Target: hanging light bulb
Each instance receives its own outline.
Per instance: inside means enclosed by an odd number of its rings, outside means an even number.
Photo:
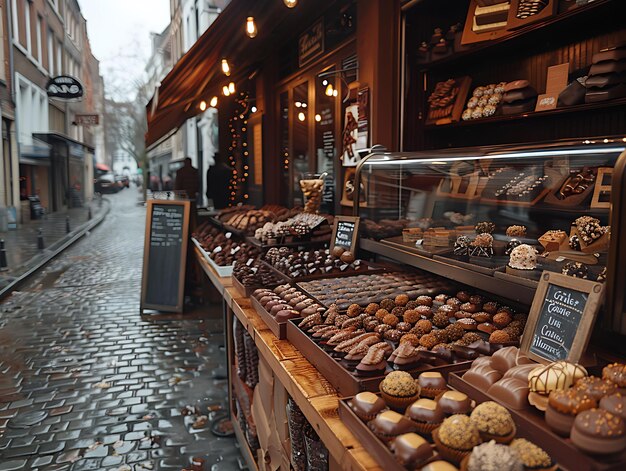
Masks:
[[[231,70],[230,72],[230,67],[228,63],[227,59],[222,59],[222,70],[223,72],[226,76],[230,76]]]
[[[305,121],[305,117],[306,117],[304,113],[302,112],[301,111],[298,115],[299,122],[300,121]]]
[[[333,96],[334,90],[333,85],[329,83],[326,88],[325,93],[328,97]]]
[[[258,112],[257,111],[257,107],[256,106],[252,106],[251,108],[251,112],[254,113]]]
[[[223,86],[223,95],[225,96],[229,96],[231,94],[228,86],[224,85],[226,86]]]
[[[332,91],[334,92],[332,93],[333,97],[337,97],[338,96],[338,92],[336,89]]]
[[[316,114],[315,117],[315,121],[317,122],[321,122],[321,118],[322,119],[320,114]]]
[[[294,8],[297,4],[297,0],[284,0],[284,4],[289,8]]]
[[[199,107],[201,111],[205,111],[207,107],[207,105],[206,101],[202,100],[199,105]]]
[[[214,108],[217,106],[218,102],[218,98],[219,97],[215,96],[211,99],[210,104],[210,106]]]
[[[295,104],[296,107],[299,108],[303,105],[302,104],[300,101],[296,101]]]
[[[322,84],[323,86],[327,86],[328,84],[328,80],[324,79],[322,82]]]
[[[236,93],[235,92],[235,86],[234,82],[230,82],[228,86],[229,92],[232,94]]]
[[[249,16],[247,19],[246,26],[246,34],[251,38],[257,37],[256,36],[258,32],[257,27],[255,21],[253,17]]]

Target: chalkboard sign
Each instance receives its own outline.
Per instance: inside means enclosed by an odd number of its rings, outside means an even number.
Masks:
[[[141,310],[152,309],[161,311],[182,312],[183,308],[185,275],[190,206],[190,201],[176,201],[150,200],[147,204],[147,213],[142,282]]]
[[[561,360],[578,362],[587,345],[599,307],[602,301],[603,284],[546,271],[541,276],[540,283],[535,295],[521,344],[521,351],[534,360],[544,363]]]
[[[360,219],[358,217],[336,216],[334,219],[334,225],[331,240],[331,250],[336,246],[340,246],[354,253],[356,249],[356,244],[358,235],[359,223]]]

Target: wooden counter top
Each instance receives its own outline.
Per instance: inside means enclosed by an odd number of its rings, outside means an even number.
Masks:
[[[271,331],[252,307],[248,298],[242,297],[233,286],[230,278],[220,277],[204,259],[198,249],[195,248],[198,261],[213,284],[224,297],[226,303],[254,340],[261,356],[269,365],[276,376],[302,411],[328,449],[330,454],[336,462],[341,464],[342,469],[349,471],[366,470],[383,471],[340,419],[338,413],[339,394],[317,370],[288,340],[279,340]]]

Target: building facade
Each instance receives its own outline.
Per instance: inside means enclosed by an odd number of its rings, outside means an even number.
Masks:
[[[17,189],[17,198],[13,197],[10,205],[18,207],[18,217],[22,222],[30,219],[29,200],[39,199],[46,211],[51,212],[82,205],[93,196],[93,172],[94,154],[105,160],[103,127],[101,122],[103,102],[103,85],[98,62],[92,55],[87,35],[86,23],[77,0],[6,0],[8,4],[6,17],[9,28],[9,75],[12,80],[10,95],[15,106],[16,155],[19,167],[12,175],[12,183]],[[70,75],[84,85],[83,100],[71,103],[47,97],[46,87],[49,79],[61,75]],[[89,128],[81,123],[89,123],[81,115],[98,115],[98,125]]]

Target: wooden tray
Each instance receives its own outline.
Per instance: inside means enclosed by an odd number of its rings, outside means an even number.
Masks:
[[[390,449],[377,437],[373,433],[367,426],[351,409],[348,403],[349,398],[344,398],[339,401],[339,417],[367,451],[371,454],[383,470],[388,471],[405,471],[408,469],[397,461]],[[422,466],[430,462],[440,459],[433,444],[434,456],[421,465]]]
[[[380,383],[389,372],[394,370],[389,366],[383,375],[365,377],[357,376],[343,366],[341,360],[334,358],[317,343],[297,326],[298,319],[287,321],[287,338],[302,354],[332,385],[342,396],[353,396],[362,391],[369,391],[376,392]],[[412,370],[405,370],[415,377],[425,371],[438,371],[446,378],[450,372],[467,370],[471,364],[471,359],[450,364],[436,365],[425,363]]]
[[[301,247],[304,248],[309,247],[322,246],[330,242],[331,233],[328,233],[326,237],[319,236],[321,240],[316,240],[315,237],[308,239],[286,242],[279,242],[272,244],[264,243],[256,238],[251,236],[246,236],[245,239],[247,243],[262,250],[266,250],[275,247],[286,247],[297,248]]]
[[[259,302],[256,298],[250,296],[251,304],[255,310],[263,320],[275,336],[280,340],[287,339],[287,331],[286,322],[277,322],[275,318],[269,313],[266,310]]]
[[[192,242],[198,247],[202,254],[205,259],[209,264],[217,273],[221,277],[227,277],[231,276],[233,271],[234,265],[223,266],[217,265],[196,239],[192,237]]]
[[[551,431],[547,426],[542,413],[535,408],[529,405],[527,409],[519,410],[509,410],[517,426],[517,432],[518,436],[526,438],[538,444],[558,463],[561,469],[568,470],[589,470],[616,471],[626,469],[626,450],[612,457],[598,457],[587,455],[574,446],[570,440],[562,438]],[[450,386],[466,394],[479,403],[490,401],[498,401],[483,391],[466,382],[458,374],[451,374],[448,381]]]
[[[292,278],[276,269],[270,264],[261,259],[261,263],[265,264],[274,274],[288,282],[292,283],[296,282],[317,280],[318,279],[323,279],[344,277],[365,274],[373,274],[387,271],[384,267],[371,264],[369,262],[361,261],[362,265],[366,268],[358,271],[351,270],[347,270],[344,272],[322,273],[295,278]]]
[[[278,284],[266,286],[267,285],[262,285],[246,286],[242,283],[233,275],[231,279],[233,285],[238,292],[244,297],[251,298],[255,290],[262,288],[272,289],[279,285]]]

